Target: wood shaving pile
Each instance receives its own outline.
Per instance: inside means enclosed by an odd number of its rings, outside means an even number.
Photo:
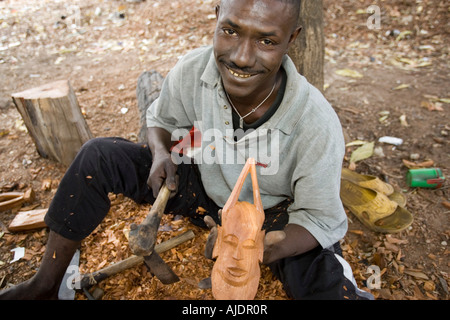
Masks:
[[[181,281],[168,285],[162,284],[157,278],[152,276],[144,263],[108,278],[90,289],[91,293],[97,286],[104,291],[103,300],[214,300],[211,289],[200,289],[197,283],[210,276],[214,262],[204,257],[204,250],[209,231],[193,225],[188,218],[173,217],[172,215],[165,215],[162,219],[157,244],[192,229],[195,235],[194,239],[188,241],[160,255],[179,277]],[[145,218],[149,211],[150,205],[137,205],[132,201],[121,196],[111,195],[112,205],[109,214],[93,233],[83,241],[81,250],[80,263],[80,273],[84,274],[97,271],[107,266],[121,261],[132,255],[124,230],[129,229],[131,223],[139,223]],[[259,289],[255,299],[262,300],[288,299],[280,281],[276,279],[267,266],[262,265]],[[77,293],[76,300],[88,299],[83,293]]]

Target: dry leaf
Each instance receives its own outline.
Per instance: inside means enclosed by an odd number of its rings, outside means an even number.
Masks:
[[[408,242],[408,240],[401,240],[393,237],[392,235],[388,234],[386,235],[386,239],[389,243],[396,244],[407,244]]]
[[[341,69],[334,72],[337,74],[345,77],[358,78],[362,78],[363,76],[362,74],[355,70],[347,69]]]
[[[420,271],[412,270],[405,269],[404,272],[405,273],[414,277],[415,278],[420,279],[427,280],[429,279],[427,275]]]
[[[393,90],[400,90],[408,88],[412,87],[411,86],[410,84],[402,84],[392,89]]]
[[[421,104],[422,107],[426,108],[430,111],[444,111],[444,109],[442,107],[442,103],[436,102],[432,103],[434,102],[426,101],[422,101]]]
[[[354,146],[358,145],[362,145],[368,142],[360,140],[356,140],[351,142],[350,142],[346,144],[346,147]]]
[[[367,142],[353,152],[350,158],[350,162],[353,163],[366,159],[372,156],[373,154],[374,146],[374,142]]]
[[[410,169],[428,168],[433,166],[434,165],[434,161],[432,160],[427,160],[423,162],[419,163],[415,163],[405,159],[402,160],[402,161],[405,166]]]
[[[406,127],[410,126],[409,125],[406,119],[406,114],[405,116],[404,114],[400,116],[399,119],[402,126]]]

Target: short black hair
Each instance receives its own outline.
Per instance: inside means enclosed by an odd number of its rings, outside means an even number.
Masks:
[[[278,1],[289,4],[293,6],[293,12],[292,12],[294,17],[298,20],[300,13],[301,4],[301,0],[276,0]]]
[[[293,6],[293,9],[292,13],[294,17],[298,20],[300,13],[301,4],[301,0],[274,0],[277,1],[288,4]],[[220,4],[219,5],[220,7]]]

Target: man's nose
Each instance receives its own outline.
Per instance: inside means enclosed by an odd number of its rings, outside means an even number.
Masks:
[[[248,39],[243,39],[236,45],[230,58],[233,63],[242,70],[253,67],[255,63],[255,55],[252,40]]]

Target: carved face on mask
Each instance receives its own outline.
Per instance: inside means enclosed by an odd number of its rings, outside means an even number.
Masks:
[[[222,226],[218,228],[218,236],[213,252],[213,257],[217,259],[214,265],[212,273],[212,284],[213,294],[216,299],[240,299],[244,300],[253,299],[256,294],[260,277],[260,264],[263,258],[263,249],[264,231],[261,230],[264,219],[264,213],[257,184],[255,164],[253,159],[249,159],[242,172],[231,195],[222,211]],[[255,204],[244,202],[238,202],[237,200],[246,176],[250,170],[251,172],[253,186],[254,200]]]

